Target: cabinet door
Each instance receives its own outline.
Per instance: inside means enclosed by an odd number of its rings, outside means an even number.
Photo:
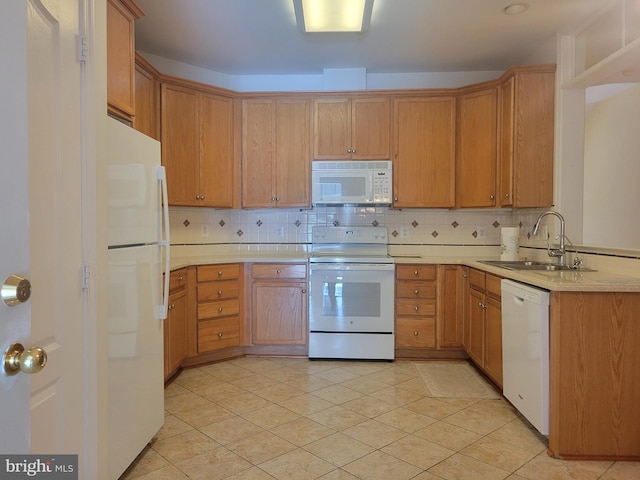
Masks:
[[[165,347],[165,380],[176,372],[186,358],[188,351],[188,336],[187,319],[186,294],[183,290],[181,293],[173,295],[169,298],[168,316],[164,323]]]
[[[109,112],[126,120],[131,120],[134,115],[134,27],[135,15],[119,0],[107,0],[107,96]]]
[[[437,344],[438,348],[461,348],[462,346],[464,303],[464,298],[462,297],[463,285],[464,280],[462,267],[454,265],[439,265],[438,270],[437,297]]]
[[[502,365],[502,330],[501,307],[500,301],[487,297],[485,304],[485,346],[484,369],[487,374],[500,386],[502,386],[502,374],[503,370]]]
[[[314,159],[347,159],[351,158],[351,105],[349,98],[325,99],[323,98],[314,100]]]
[[[388,98],[360,98],[352,99],[351,120],[351,159],[379,159],[388,160],[390,156],[390,125],[391,121],[390,102]]]
[[[275,147],[274,143],[275,121],[275,106],[273,100],[244,100],[242,111],[242,205],[246,208],[262,208],[275,206]]]
[[[197,92],[192,90],[168,84],[162,84],[162,162],[166,169],[169,205],[195,206],[200,205],[197,179],[196,173],[198,168],[199,144],[199,136],[197,102]]]
[[[399,98],[394,100],[394,167],[394,207],[454,207],[455,200],[455,97],[421,97],[419,98]]]
[[[135,89],[135,116],[133,120],[133,127],[137,130],[154,139],[160,140],[160,134],[159,103],[160,95],[158,81],[151,71],[137,61],[135,67],[135,77],[134,81]]]
[[[505,207],[513,205],[513,168],[514,112],[515,77],[511,77],[501,85],[499,95],[500,121],[500,137],[498,187],[498,199],[499,205]]]
[[[471,358],[475,361],[478,366],[483,367],[484,349],[484,335],[485,295],[471,288],[469,294],[469,340],[467,352]]]
[[[311,126],[311,100],[303,99],[296,100],[276,100],[275,129],[276,175],[276,201],[278,207],[310,207]]]
[[[226,97],[203,93],[200,97],[199,108],[199,167],[198,176],[200,185],[199,192],[201,199],[199,205],[220,208],[233,208],[234,163],[233,100]]]
[[[461,95],[458,100],[458,128],[456,174],[456,206],[461,207],[490,207],[495,206],[495,193],[497,153],[497,88],[492,88],[482,91]]]
[[[307,304],[306,283],[298,282],[255,282],[252,287],[253,344],[285,345],[307,345]]]

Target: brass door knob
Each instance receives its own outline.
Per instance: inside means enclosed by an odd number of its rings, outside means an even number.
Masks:
[[[24,349],[23,345],[19,343],[15,343],[9,347],[3,356],[3,365],[6,374],[11,376],[21,372],[29,374],[36,373],[43,369],[47,362],[47,356],[45,351],[39,347],[32,347],[26,350]]]
[[[13,274],[8,277],[3,284],[1,290],[1,295],[5,304],[9,306],[14,306],[25,302],[29,299],[31,292],[31,285],[28,280],[19,276],[20,275]]]

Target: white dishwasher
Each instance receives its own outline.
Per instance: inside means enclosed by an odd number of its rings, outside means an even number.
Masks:
[[[508,280],[501,280],[502,296],[502,338],[503,360],[503,394],[541,434],[548,435],[549,427],[549,292],[520,283]]]

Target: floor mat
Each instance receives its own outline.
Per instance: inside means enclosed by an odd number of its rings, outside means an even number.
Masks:
[[[431,397],[456,398],[468,398],[497,399],[501,398],[492,386],[488,384],[476,370],[472,366],[467,363],[461,362],[412,362],[418,371]]]

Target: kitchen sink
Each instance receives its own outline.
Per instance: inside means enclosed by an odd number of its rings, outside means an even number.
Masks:
[[[594,270],[582,267],[577,267],[566,265],[561,265],[544,262],[525,260],[512,261],[494,260],[484,260],[478,262],[510,270],[546,271],[572,271],[593,272]]]

